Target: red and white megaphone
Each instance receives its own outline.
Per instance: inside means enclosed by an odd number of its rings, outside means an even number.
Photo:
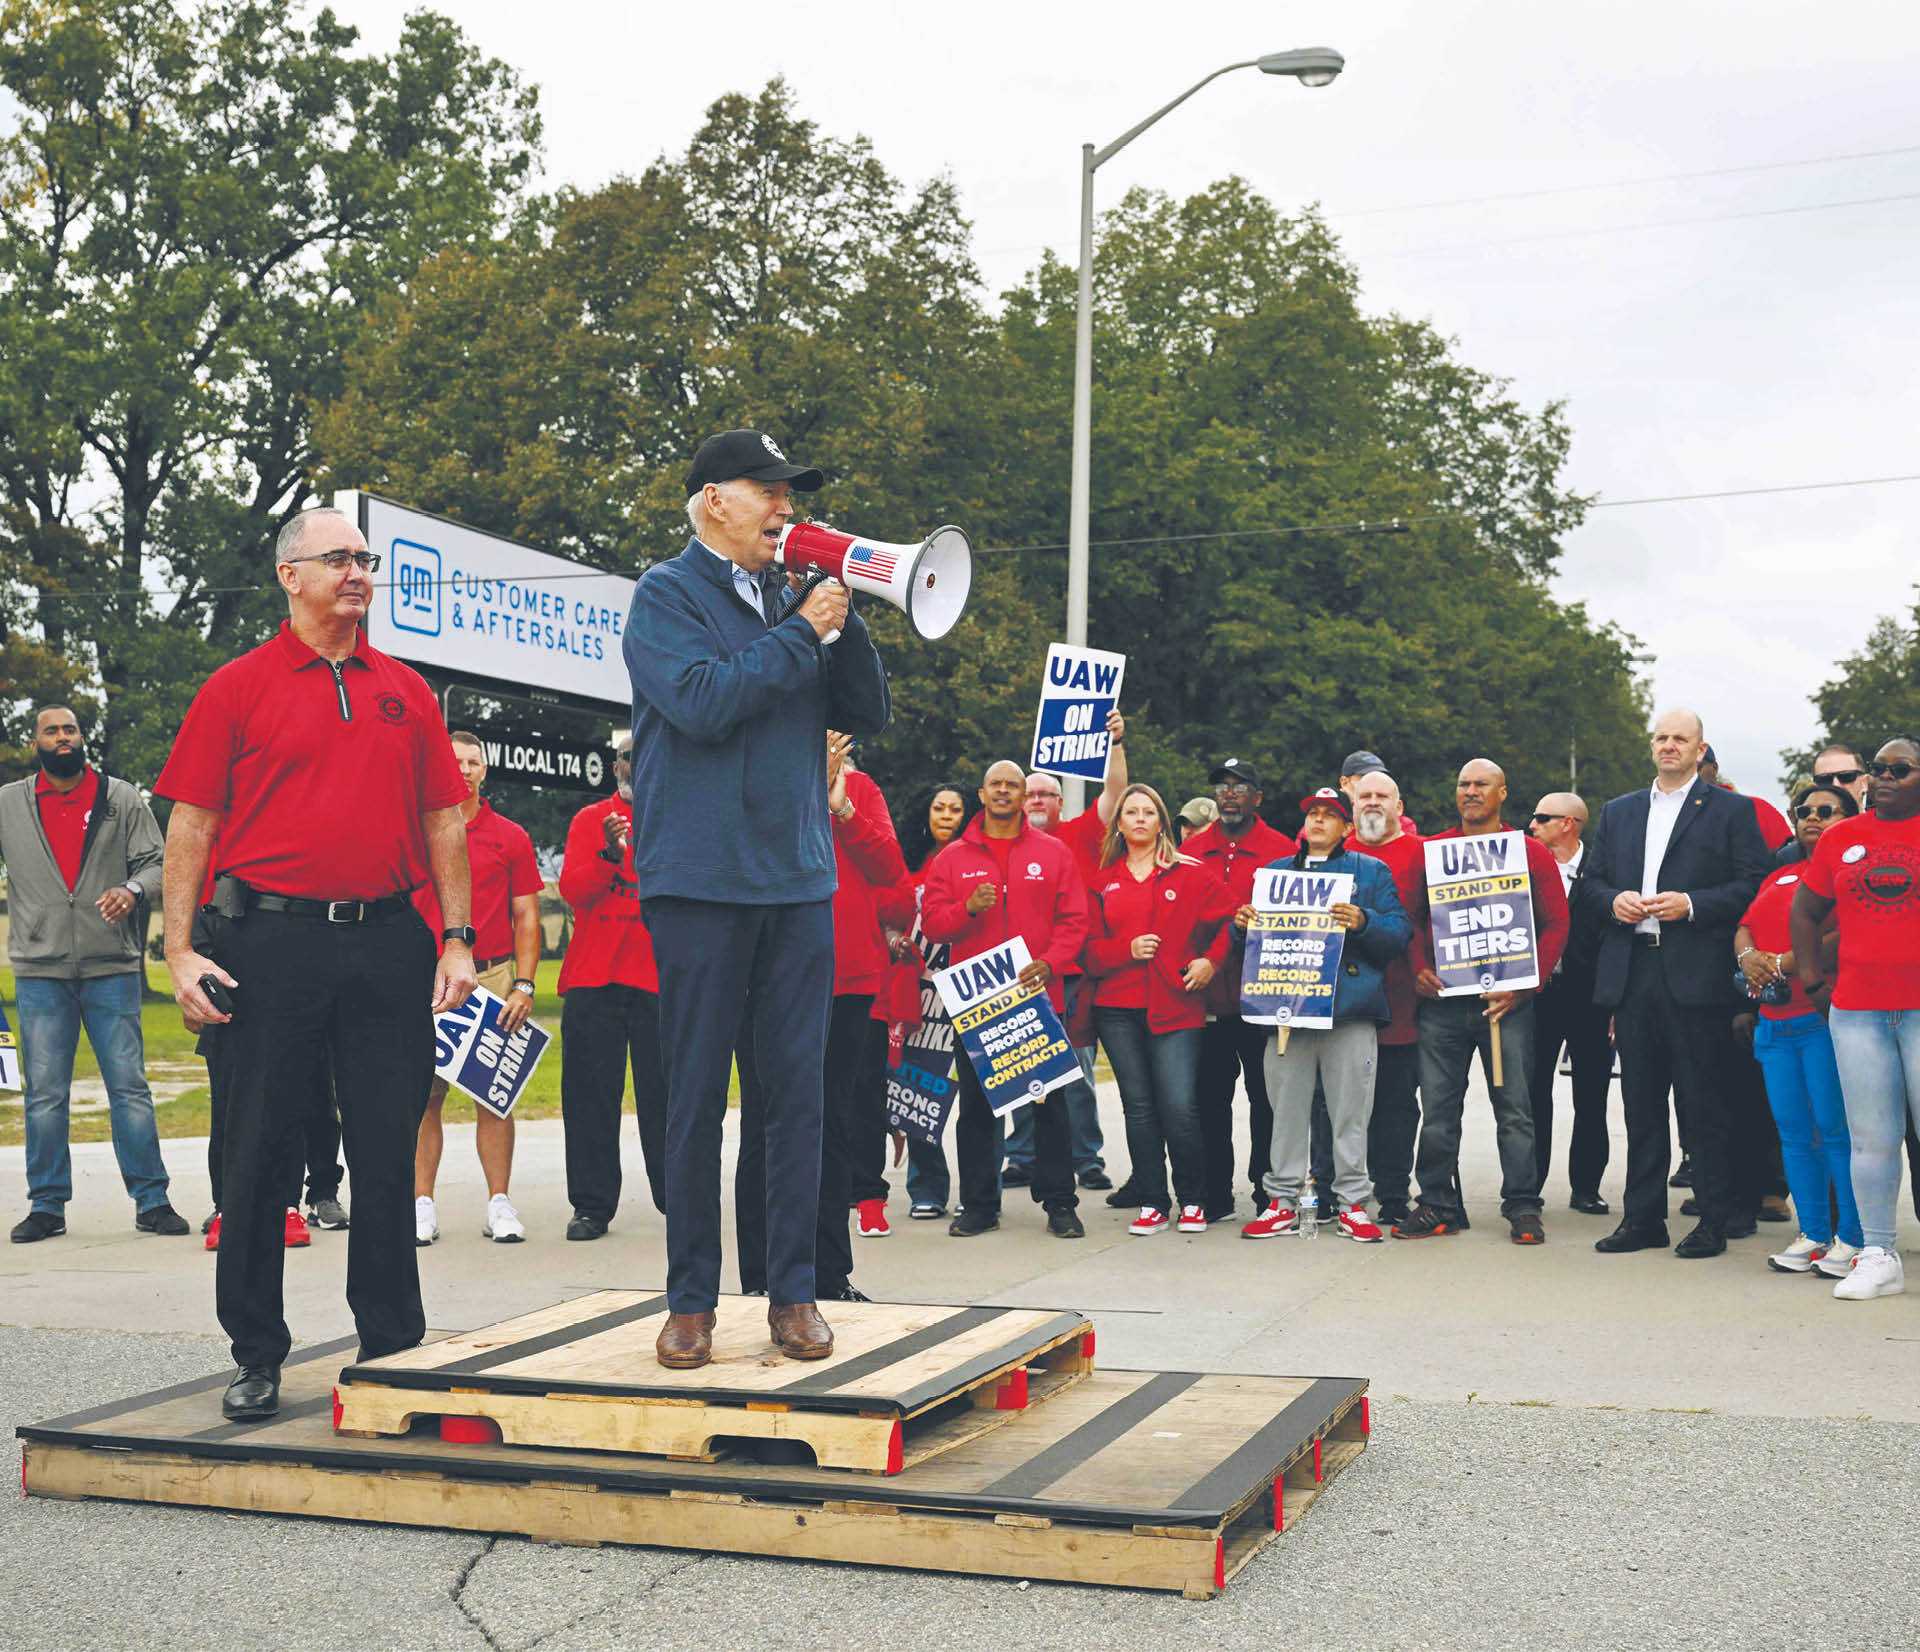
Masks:
[[[929,640],[946,636],[962,615],[971,586],[971,546],[966,533],[956,525],[939,526],[920,544],[900,544],[862,538],[814,522],[790,523],[780,535],[776,557],[787,570],[804,574],[815,571],[838,580],[852,590],[876,596],[905,612],[916,633]]]

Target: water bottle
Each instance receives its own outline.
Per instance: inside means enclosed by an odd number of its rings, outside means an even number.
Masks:
[[[1300,1237],[1313,1240],[1317,1233],[1317,1196],[1314,1181],[1309,1176],[1303,1183],[1302,1193],[1298,1215]]]

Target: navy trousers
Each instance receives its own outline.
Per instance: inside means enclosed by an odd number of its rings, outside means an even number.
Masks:
[[[666,1168],[669,1310],[694,1314],[715,1308],[721,1280],[720,1155],[732,1059],[744,1004],[750,1004],[751,1035],[760,1072],[779,1076],[764,1097],[766,1274],[771,1304],[809,1303],[816,1298],[814,1255],[822,1154],[823,1074],[833,979],[833,929],[831,901],[777,905],[740,905],[661,896],[644,898],[642,908],[659,967],[661,1052],[667,1087]]]

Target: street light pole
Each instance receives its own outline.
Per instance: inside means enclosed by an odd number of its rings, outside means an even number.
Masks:
[[[1215,79],[1239,69],[1258,66],[1264,73],[1293,77],[1306,87],[1329,85],[1345,65],[1342,55],[1327,48],[1310,48],[1231,63],[1207,75],[1102,148],[1083,144],[1073,413],[1066,641],[1077,647],[1087,643],[1090,516],[1090,438],[1092,355],[1092,273],[1094,242],[1094,180],[1097,169],[1144,132]],[[1084,805],[1084,780],[1065,776],[1062,783],[1064,807],[1077,814]]]

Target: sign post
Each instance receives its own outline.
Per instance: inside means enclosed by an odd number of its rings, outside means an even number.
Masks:
[[[1524,833],[1510,831],[1428,840],[1424,848],[1434,970],[1440,981],[1442,998],[1534,989],[1540,985],[1536,921]],[[1504,1084],[1500,1026],[1496,1020],[1491,1029],[1492,1081]]]

